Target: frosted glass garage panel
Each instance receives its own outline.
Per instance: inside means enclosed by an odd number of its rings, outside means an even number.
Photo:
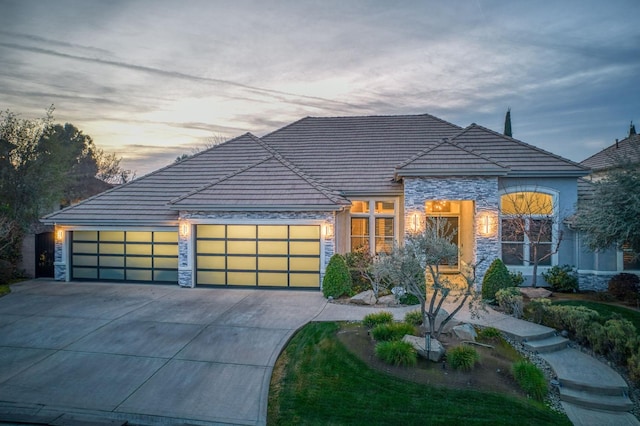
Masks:
[[[301,273],[289,273],[289,283],[291,287],[304,287],[315,288],[319,287],[319,274],[309,273],[305,274]]]
[[[125,259],[123,256],[101,256],[100,259],[100,266],[107,267],[124,267]]]
[[[226,245],[225,241],[216,241],[198,240],[196,250],[200,254],[210,253],[211,254],[224,254],[226,249]]]
[[[152,267],[152,258],[150,257],[127,257],[126,260],[126,267],[129,268],[147,268],[151,269]]]
[[[127,255],[133,255],[131,254],[140,255],[151,255],[152,253],[152,245],[150,244],[127,244],[126,247],[126,251]]]
[[[288,255],[288,245],[287,241],[258,241],[258,255]]]
[[[153,264],[154,268],[167,269],[176,269],[177,271],[178,265],[178,259],[176,258],[165,258],[155,257],[153,260]]]
[[[252,225],[227,225],[227,238],[232,239],[256,239],[256,226]]]
[[[97,266],[97,260],[98,260],[97,256],[92,256],[74,255],[72,259],[74,267],[75,266]]]
[[[227,281],[228,285],[235,285],[252,286],[256,285],[256,272],[227,272]]]
[[[128,269],[126,273],[126,278],[127,280],[136,281],[152,281],[152,271],[150,270],[136,270]]]
[[[256,241],[238,241],[229,240],[227,243],[227,254],[256,254]]]
[[[290,241],[290,255],[320,255],[320,246],[318,242],[294,241]]]
[[[196,229],[197,237],[200,238],[217,238],[221,239],[226,237],[225,225],[197,225]]]
[[[97,269],[93,268],[88,268],[74,267],[73,270],[73,276],[74,278],[83,279],[96,279],[98,278]]]
[[[154,281],[178,282],[178,274],[177,270],[155,270],[153,273],[153,277]]]
[[[199,269],[226,269],[226,260],[225,256],[197,256],[197,265]]]
[[[232,256],[227,257],[227,268],[231,270],[256,270],[256,257],[237,256],[239,257]]]
[[[320,230],[319,226],[307,226],[298,225],[294,226],[290,226],[290,239],[320,239]]]
[[[223,271],[197,271],[197,284],[214,285],[222,285],[226,284],[226,273]]]
[[[73,231],[73,240],[76,241],[97,241],[97,231]]]
[[[262,272],[258,274],[258,286],[269,286],[286,287],[288,284],[288,273],[262,273]]]
[[[285,225],[262,225],[258,227],[258,239],[288,239],[288,227]]]
[[[125,237],[125,233],[122,231],[100,231],[99,237],[101,242],[102,241],[123,242]]]
[[[171,256],[178,256],[178,246],[176,245],[160,245],[156,244],[155,246],[154,244],[154,255]]]
[[[124,255],[124,244],[118,243],[100,243],[99,248],[100,254],[117,254]]]
[[[290,258],[290,271],[315,271],[319,270],[319,258]]]
[[[100,269],[99,272],[99,279],[108,280],[124,280],[125,278],[124,269]]]
[[[98,247],[97,243],[80,243],[74,242],[73,245],[73,252],[75,253],[79,253],[96,254],[97,252],[97,247]]]
[[[128,231],[126,237],[127,242],[134,242],[151,243],[152,241],[152,232],[132,231]]]
[[[269,270],[284,271],[288,270],[288,258],[284,257],[258,257],[258,270]]]
[[[154,237],[153,237],[155,242],[168,243],[173,243],[177,244],[178,242],[178,233],[176,232],[154,232]]]

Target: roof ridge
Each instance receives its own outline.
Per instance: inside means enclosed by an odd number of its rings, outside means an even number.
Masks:
[[[169,201],[167,204],[174,204],[220,183],[263,163],[274,157],[273,155],[268,155],[256,161],[238,169],[212,182],[206,184]]]
[[[477,124],[473,123],[465,129],[461,134],[456,136],[457,137],[464,133],[468,130],[475,128],[488,132],[495,135],[532,149],[544,154],[551,156],[557,159],[573,165],[580,168],[584,170],[590,170],[583,166],[578,163],[556,154],[550,152],[536,146],[527,143],[515,138],[507,136],[485,127]]]
[[[638,139],[638,142],[640,142],[640,134],[636,134],[634,135],[630,135],[620,140],[616,139],[614,143],[603,148],[580,162],[581,165],[594,157],[598,156],[602,154],[613,155],[607,151],[615,149],[625,149],[625,145],[629,144],[630,146],[635,143],[634,139]]]
[[[447,138],[442,138],[439,142],[432,146],[423,149],[406,160],[395,167],[395,169],[403,168],[409,164],[410,164],[429,152],[438,147],[442,145],[446,142]]]
[[[252,135],[255,141],[268,151],[283,165],[309,184],[331,201],[335,203],[344,200],[344,197],[334,190],[323,185],[313,177],[307,174],[301,169],[283,156],[276,150],[260,138]]]

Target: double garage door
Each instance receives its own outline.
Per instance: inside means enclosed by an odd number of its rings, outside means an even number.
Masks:
[[[195,285],[280,287],[301,288],[319,288],[321,255],[320,227],[315,225],[196,225],[193,250],[195,250]],[[178,236],[175,232],[117,231],[73,231],[71,265],[72,280],[101,280],[110,281],[176,283],[178,279]]]

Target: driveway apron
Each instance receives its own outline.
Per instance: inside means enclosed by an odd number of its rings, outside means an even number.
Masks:
[[[295,331],[320,313],[327,302],[320,292],[304,291],[204,288],[186,289],[170,286],[92,283],[64,283],[36,280],[12,286],[12,293],[0,299],[0,420],[63,423],[103,420],[126,421],[135,424],[266,424],[268,389],[272,370],[279,353]]]

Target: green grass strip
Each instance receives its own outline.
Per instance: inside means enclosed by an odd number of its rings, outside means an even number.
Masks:
[[[351,353],[335,337],[340,325],[336,323],[310,323],[301,329],[293,338],[282,354],[276,367],[270,390],[268,424],[273,425],[361,425],[386,425],[390,424],[419,425],[513,425],[515,421],[520,425],[571,425],[567,418],[538,403],[497,394],[436,388],[401,380],[372,369]]]
[[[635,310],[616,305],[589,301],[573,300],[569,300],[565,301],[561,301],[553,303],[558,305],[579,306],[583,306],[597,312],[602,316],[604,321],[611,318],[614,314],[618,314],[623,318],[633,323],[636,329],[640,331],[640,312]]]

